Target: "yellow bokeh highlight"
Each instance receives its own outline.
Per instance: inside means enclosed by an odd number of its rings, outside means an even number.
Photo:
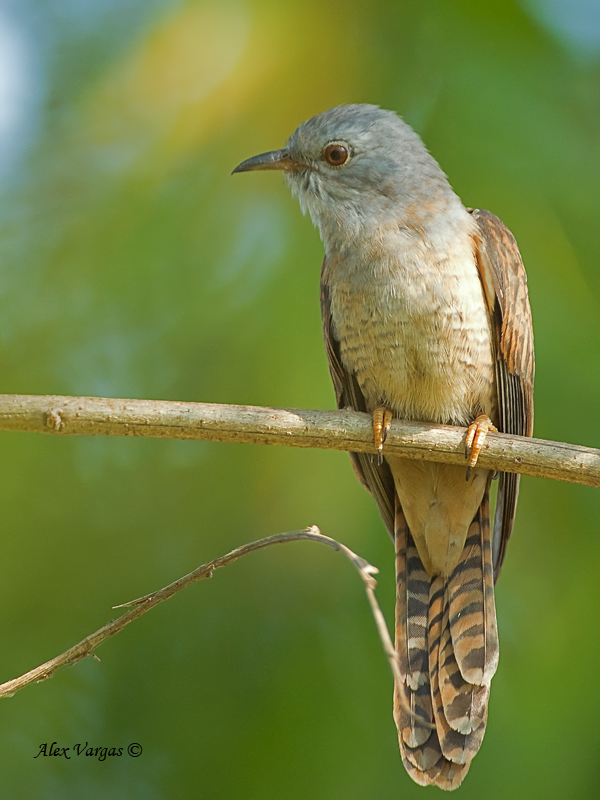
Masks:
[[[347,78],[358,65],[357,56],[343,47],[343,32],[331,40],[326,30],[309,25],[309,19],[298,19],[291,7],[250,6],[236,1],[210,5],[197,3],[187,4],[156,24],[155,28],[110,69],[87,97],[87,113],[83,114],[86,135],[99,147],[124,147],[133,163],[143,161],[143,170],[161,174],[171,162],[197,149],[244,116],[264,99],[280,98],[281,111],[285,116],[290,99],[298,98],[299,111],[291,115],[289,133],[304,117],[326,108],[330,82],[334,85],[339,74]],[[323,109],[311,107],[307,113],[300,109],[306,87],[323,91]]]

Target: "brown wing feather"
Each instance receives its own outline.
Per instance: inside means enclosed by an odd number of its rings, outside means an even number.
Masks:
[[[333,330],[328,288],[323,269],[321,276],[321,307],[326,354],[339,408],[351,408],[357,411],[367,412],[366,402],[355,377],[354,373],[350,373],[343,367],[340,357],[339,346]],[[394,541],[394,521],[395,491],[393,477],[385,460],[380,466],[372,455],[363,453],[350,453],[351,462],[358,478],[363,485],[373,496],[390,535]]]
[[[533,332],[525,269],[515,238],[499,218],[487,211],[477,209],[470,211],[478,224],[479,234],[475,241],[477,262],[493,323],[495,338],[496,377],[499,409],[499,429],[503,432],[531,437],[533,429],[533,392],[534,370]],[[515,473],[501,473],[498,490],[493,541],[494,576],[497,581],[513,525],[519,486],[520,476]]]

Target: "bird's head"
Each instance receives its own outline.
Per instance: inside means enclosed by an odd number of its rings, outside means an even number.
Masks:
[[[442,171],[427,151],[417,134],[393,112],[370,104],[340,106],[313,117],[299,126],[282,149],[261,154],[244,161],[234,169],[233,173],[257,170],[282,170],[291,189],[298,198],[303,212],[309,212],[314,224],[318,226],[325,244],[350,244],[359,236],[373,236],[383,226],[399,223],[410,208],[442,195],[453,194]]]

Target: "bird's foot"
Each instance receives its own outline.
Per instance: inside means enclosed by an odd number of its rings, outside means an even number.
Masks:
[[[468,465],[466,473],[466,480],[468,481],[471,475],[472,470],[476,465],[488,432],[497,432],[497,428],[486,414],[482,414],[477,417],[473,423],[468,427],[465,445],[465,458],[468,459]]]
[[[384,406],[378,406],[373,413],[373,428],[375,444],[377,449],[377,458],[379,467],[383,462],[383,458],[382,449],[388,433],[393,416],[392,411],[388,408]]]

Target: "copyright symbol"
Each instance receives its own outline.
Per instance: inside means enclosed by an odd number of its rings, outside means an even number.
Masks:
[[[128,754],[132,757],[137,757],[141,755],[142,751],[142,746],[137,743],[131,743],[127,749]]]

